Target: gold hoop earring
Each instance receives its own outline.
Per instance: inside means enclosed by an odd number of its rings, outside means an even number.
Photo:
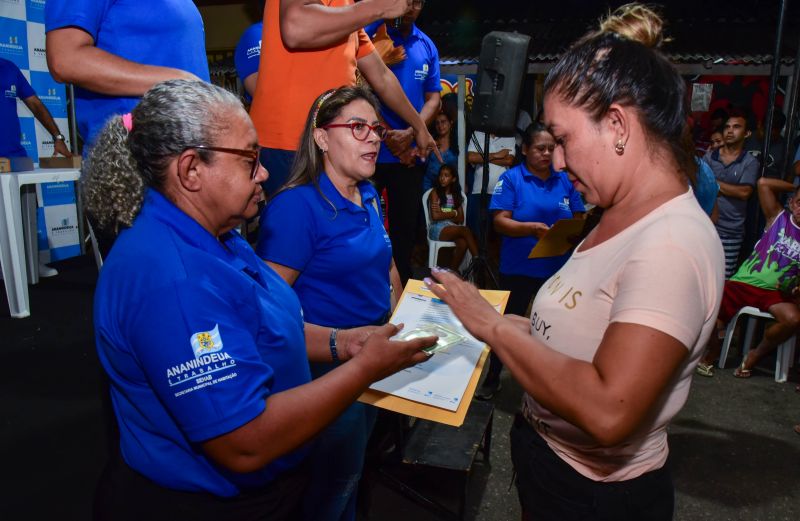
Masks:
[[[616,144],[614,148],[617,155],[623,155],[625,150],[625,143],[620,139]]]

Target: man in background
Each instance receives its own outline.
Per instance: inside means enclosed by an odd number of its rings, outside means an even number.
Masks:
[[[69,157],[73,156],[65,143],[65,138],[59,129],[50,112],[37,95],[17,66],[10,61],[0,58],[0,89],[3,95],[0,101],[0,157],[26,157],[27,154],[21,143],[21,132],[20,123],[17,111],[17,98],[26,105],[33,115],[53,137],[54,155],[59,154]],[[40,263],[38,269],[40,277],[50,277],[58,274],[57,270]]]
[[[59,129],[50,112],[37,95],[17,66],[10,61],[0,58],[0,88],[4,94],[0,102],[0,157],[26,157],[27,153],[21,144],[21,131],[17,108],[17,98],[26,105],[33,115],[52,136],[54,143],[54,155],[59,154],[69,157],[73,156],[66,145],[64,136]]]
[[[424,167],[418,160],[414,143],[414,129],[392,110],[383,106],[381,116],[389,130],[385,143],[380,150],[374,179],[378,192],[387,191],[389,232],[395,262],[403,284],[411,277],[411,257],[420,213]],[[382,38],[391,49],[388,54],[396,53],[398,58],[384,61],[400,83],[405,94],[426,125],[434,119],[441,107],[441,88],[438,51],[433,41],[418,28],[415,23],[425,4],[425,0],[413,0],[410,7],[401,17],[382,21],[372,24],[365,29],[377,47],[379,43],[376,37]]]
[[[327,0],[324,4],[319,0],[266,0],[261,55],[256,91],[250,113],[263,148],[261,162],[271,174],[264,187],[268,195],[274,193],[287,179],[306,117],[314,100],[326,90],[356,83],[356,67],[384,103],[412,127],[419,151],[422,157],[435,150],[435,143],[423,120],[406,97],[397,79],[382,61],[369,38],[362,28],[375,20],[402,16],[411,4],[410,0],[365,0],[355,3],[351,0]]]
[[[709,152],[703,157],[714,173],[719,186],[719,195],[717,200],[718,218],[715,225],[724,249],[726,266],[725,275],[727,279],[735,272],[739,254],[744,237],[747,201],[752,194],[758,177],[758,160],[744,149],[744,142],[751,135],[746,115],[742,110],[733,108],[730,112],[723,129],[723,146],[716,150]]]

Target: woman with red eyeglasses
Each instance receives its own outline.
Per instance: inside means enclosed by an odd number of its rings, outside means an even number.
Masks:
[[[556,221],[582,215],[585,209],[580,195],[575,189],[564,171],[556,171],[552,165],[552,155],[556,144],[552,134],[539,122],[529,125],[523,134],[522,151],[525,161],[501,174],[493,194],[489,209],[494,211],[493,221],[495,230],[502,236],[500,256],[500,288],[511,291],[506,313],[525,316],[530,302],[544,282],[565,263],[569,255],[529,259],[528,255],[539,240]],[[492,352],[488,373],[477,394],[480,399],[490,399],[500,390],[500,375],[503,365],[499,358]]]
[[[257,253],[294,288],[302,305],[306,321],[326,327],[341,328],[383,324],[389,319],[392,301],[401,293],[401,282],[392,258],[391,242],[383,226],[378,194],[369,179],[374,175],[379,149],[387,131],[379,122],[377,100],[366,87],[343,87],[325,92],[315,100],[307,119],[290,176],[286,184],[271,200],[262,214]],[[367,440],[377,415],[373,406],[357,403],[352,405],[319,437],[312,460],[312,480],[308,495],[314,499],[305,505],[304,519],[316,521],[354,520],[356,491],[362,470]],[[311,364],[312,377],[320,379],[340,363],[336,359],[331,363]]]

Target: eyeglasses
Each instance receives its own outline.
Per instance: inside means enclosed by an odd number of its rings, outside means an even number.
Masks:
[[[370,131],[376,135],[381,142],[386,138],[388,131],[385,127],[379,124],[374,126],[368,124],[364,122],[352,121],[348,123],[338,124],[331,124],[321,127],[322,129],[339,128],[350,128],[353,136],[357,140],[364,141],[368,138]]]
[[[253,162],[252,169],[250,173],[250,179],[253,180],[256,178],[260,164],[258,160],[261,148],[260,146],[255,149],[241,149],[217,147],[202,145],[193,145],[185,148],[187,149],[196,149],[233,154],[248,158],[250,158]]]
[[[556,145],[537,145],[533,147],[536,151],[540,153],[544,153],[545,151],[549,151],[551,154],[554,150]]]

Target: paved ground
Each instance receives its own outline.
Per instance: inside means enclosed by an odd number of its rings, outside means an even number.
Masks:
[[[2,377],[0,381],[0,480],[0,519],[6,521],[56,519],[61,521],[89,519],[93,486],[103,464],[107,445],[101,411],[100,369],[95,355],[91,327],[91,301],[96,271],[87,257],[60,263],[61,275],[31,288],[33,317],[21,320],[9,318],[5,299],[0,296],[0,338],[2,342]],[[732,369],[724,370],[711,379],[697,377],[688,403],[669,430],[677,497],[676,520],[796,520],[800,519],[800,437],[791,430],[800,420],[800,395],[794,392],[798,374],[792,370],[791,383],[777,384],[772,379],[771,367],[767,363],[748,382],[732,378]],[[505,373],[502,390],[497,397],[491,465],[476,464],[470,484],[467,519],[482,521],[519,520],[516,493],[512,486],[507,434],[522,391]],[[381,521],[427,521],[439,518],[378,482],[375,487],[369,519]],[[451,497],[458,486],[454,476],[441,473],[416,473],[427,489],[443,497]]]

